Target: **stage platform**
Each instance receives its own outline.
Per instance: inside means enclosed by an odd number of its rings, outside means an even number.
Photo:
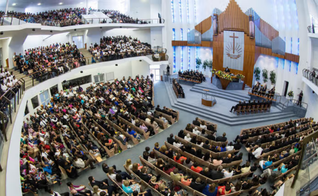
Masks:
[[[286,112],[281,110],[277,107],[272,106],[270,112],[263,113],[249,114],[243,114],[239,115],[229,112],[232,106],[236,105],[240,101],[249,100],[248,89],[243,90],[239,91],[235,90],[227,90],[219,89],[208,81],[199,84],[193,85],[195,86],[182,85],[185,94],[185,98],[181,99],[177,99],[169,82],[164,82],[168,95],[170,101],[172,106],[177,109],[184,110],[195,114],[199,116],[204,117],[212,121],[216,121],[232,126],[262,122],[269,120],[273,120],[291,118],[296,116],[293,112]],[[216,98],[217,103],[212,107],[203,106],[201,103],[201,94],[204,92],[203,89],[210,89],[209,95],[210,94]]]

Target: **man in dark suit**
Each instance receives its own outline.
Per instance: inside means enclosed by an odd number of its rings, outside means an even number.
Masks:
[[[113,187],[108,184],[108,180],[106,179],[105,179],[102,181],[96,181],[94,177],[93,176],[89,176],[88,179],[89,181],[91,186],[94,187],[95,185],[99,187],[99,189],[107,189],[109,194],[113,195],[112,194],[113,190]]]
[[[234,149],[236,150],[240,150],[242,146],[240,140],[241,139],[237,139],[235,144],[234,145]]]
[[[227,157],[223,158],[223,163],[231,163],[232,161],[232,155],[229,153]]]
[[[190,185],[190,187],[197,191],[202,192],[202,191],[205,187],[206,185],[205,183],[201,183],[201,180],[199,176],[195,181],[195,182],[192,181]]]
[[[198,120],[198,116],[193,122],[194,125],[199,126],[200,126],[200,122]]]
[[[231,113],[233,110],[233,108],[235,112],[237,110],[239,106],[242,106],[242,104],[240,100],[239,103],[234,106],[233,105],[230,111]]]
[[[176,140],[172,137],[175,135],[171,134],[170,135],[167,139],[167,141],[168,143],[173,145],[173,144],[175,141]]]
[[[210,171],[208,167],[206,168],[199,173],[209,178],[212,178],[211,172]]]
[[[222,171],[223,167],[221,166],[219,166],[216,171],[214,170],[211,171],[212,179],[215,180],[220,179],[224,177],[224,175]]]
[[[226,133],[224,132],[222,136],[218,136],[216,139],[216,141],[220,141],[223,142],[227,141]]]
[[[230,70],[227,66],[225,69],[225,73],[230,73]]]

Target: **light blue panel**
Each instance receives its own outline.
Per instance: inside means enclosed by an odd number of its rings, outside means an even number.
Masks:
[[[193,44],[201,44],[201,33],[198,31],[194,29],[192,30],[187,34],[188,36],[188,43]]]
[[[285,41],[283,39],[278,36],[279,37],[274,38],[272,41],[272,52],[275,53],[282,55],[285,55]]]
[[[213,10],[212,17],[214,14],[219,15],[223,12],[219,9],[217,8],[216,8]]]
[[[268,48],[272,48],[272,42],[260,31],[258,27],[255,26],[255,40],[256,46]]]

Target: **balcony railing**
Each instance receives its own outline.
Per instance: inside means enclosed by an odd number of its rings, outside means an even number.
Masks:
[[[32,23],[35,24],[39,24],[45,26],[50,26],[61,27],[72,26],[88,24],[101,24],[105,23],[114,24],[164,24],[166,20],[157,18],[158,19],[137,19],[133,22],[126,23],[126,22],[117,21],[110,18],[93,18],[85,19],[83,16],[81,19],[81,24],[71,25],[62,25],[58,22],[50,23],[46,22],[46,21],[42,23]],[[24,21],[12,16],[3,16],[1,17],[0,18],[0,26],[11,25],[17,25],[28,24],[28,22]]]
[[[0,96],[0,127],[1,131],[0,136],[0,152],[2,152],[3,146],[4,143],[8,141],[7,134],[8,126],[13,123],[12,122],[13,115],[17,110],[17,106],[22,98],[22,95],[25,90],[25,81],[22,77],[13,87],[9,89]],[[2,170],[2,168],[0,164],[0,173]]]

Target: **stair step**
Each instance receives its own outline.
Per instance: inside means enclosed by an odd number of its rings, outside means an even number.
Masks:
[[[230,95],[226,95],[221,93],[211,92],[211,91],[206,93],[205,91],[197,89],[190,89],[190,91],[198,93],[205,93],[212,96],[217,97],[228,100],[236,102],[247,100],[251,100],[249,99],[234,97]]]
[[[235,90],[227,90],[219,89],[215,87],[214,88],[211,86],[196,85],[192,88],[197,89],[207,89],[211,91],[212,92],[217,92],[217,93],[229,95],[234,96],[244,97],[244,98],[248,99],[251,97],[247,94],[246,94],[235,92]]]

